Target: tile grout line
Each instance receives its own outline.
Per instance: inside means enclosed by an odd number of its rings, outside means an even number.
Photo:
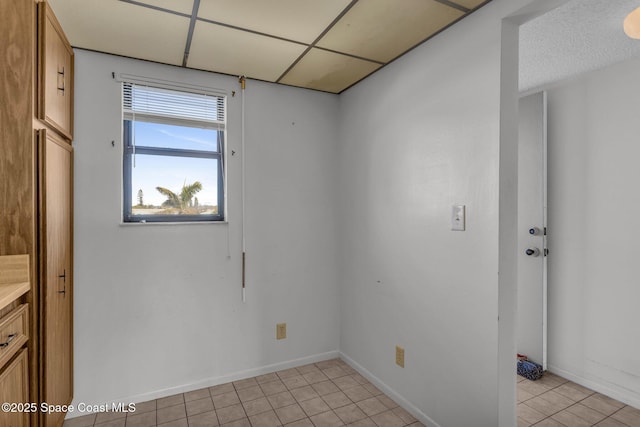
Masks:
[[[567,427],[565,424],[552,418],[554,416],[568,409],[569,408],[579,404],[598,393],[590,389],[583,387],[591,392],[590,394],[579,400],[573,403],[567,407],[547,416],[539,421],[530,426],[534,427],[546,420],[551,419],[555,422]],[[613,412],[612,414],[608,415],[586,405],[582,405],[594,411],[605,417],[594,424],[591,424],[591,427],[595,426],[608,419],[610,419],[625,425],[627,424],[612,418],[613,415],[629,405],[625,405]],[[518,405],[523,404],[529,408],[541,412],[536,409],[526,404],[525,402],[541,396],[566,384],[576,384],[567,380],[566,381],[552,388],[524,401],[518,403]],[[578,415],[572,413],[573,416],[583,421],[588,422],[588,421]],[[572,399],[560,393],[559,394],[568,399]],[[519,384],[523,381],[518,381],[517,384]]]
[[[376,395],[354,378],[358,373],[345,364],[338,361],[324,367],[325,368],[319,368],[318,363],[308,364],[314,367],[313,371],[317,370],[324,375],[325,379],[311,383],[304,375],[312,372],[304,372],[299,369],[302,367],[295,367],[263,375],[276,374],[271,380],[261,383],[257,381],[258,376],[219,385],[230,384],[235,395],[242,409],[244,417],[230,422],[245,420],[252,425],[252,423],[246,410],[244,404],[250,402],[263,398],[265,398],[270,410],[260,412],[251,416],[255,416],[270,411],[274,413],[279,422],[283,422],[272,403],[267,397],[286,392],[294,399],[294,403],[277,408],[278,409],[290,406],[297,405],[306,416],[300,420],[311,420],[311,418],[302,407],[301,403],[316,398],[314,397],[308,399],[300,400],[293,395],[292,391],[306,387],[310,387],[315,392],[322,402],[329,407],[329,410],[313,415],[314,416],[326,413],[332,413],[342,421],[335,411],[348,406],[354,405],[362,411],[358,403],[368,399],[375,398],[385,408],[381,412],[371,415],[364,413],[365,417],[361,420],[369,420],[374,422],[372,417],[385,413],[390,413],[395,415],[402,420],[403,426],[408,426],[413,424],[420,425],[418,420],[406,421],[396,414],[396,408],[402,408],[398,404],[383,393]],[[611,405],[614,409],[612,413],[608,415],[588,405],[584,404],[585,400],[600,394],[585,387],[579,386],[590,393],[578,400],[576,400],[559,392],[556,390],[564,385],[571,384],[579,385],[567,380],[561,383],[557,383],[553,386],[540,383],[546,390],[537,394],[529,393],[534,396],[518,403],[538,412],[535,408],[525,403],[537,397],[548,402],[553,404],[554,400],[548,400],[542,397],[552,391],[556,392],[573,403],[568,406],[554,412],[550,415],[542,414],[546,416],[531,426],[536,426],[550,419],[557,424],[565,425],[563,423],[554,419],[553,417],[566,410],[579,404],[604,417],[594,425],[610,420],[626,426],[625,422],[617,420],[612,416],[630,406],[612,399],[612,400],[623,406]],[[196,399],[192,399],[187,402],[187,395],[192,392],[188,392],[153,400],[149,402],[155,402],[155,410],[140,413],[141,414],[154,412],[156,416],[156,423],[158,411],[167,408],[184,405],[185,409],[185,417],[168,422],[174,422],[181,421],[191,425],[193,421],[189,420],[194,416],[200,415],[202,413],[195,414],[191,417],[189,416],[186,408],[188,403],[206,399],[206,397]],[[341,393],[349,403],[333,408],[329,405],[326,399],[327,395],[339,392]],[[352,398],[344,391],[361,386],[372,396],[356,401]],[[239,391],[256,386],[259,389],[263,396],[243,401],[240,397]],[[279,381],[284,387],[284,391],[272,394],[268,396],[263,390],[262,385],[274,382]],[[312,386],[323,382],[330,382],[338,391],[322,395]],[[159,400],[168,399],[176,399],[180,395],[181,403],[174,404],[158,408],[157,404]],[[291,387],[285,383],[285,380],[294,377],[301,377],[304,381],[304,385]],[[218,416],[218,412],[213,401],[212,389],[217,386],[206,387],[208,396],[212,403],[216,421],[220,424],[220,420]],[[331,378],[326,374],[326,370],[338,367],[342,371],[341,375]],[[92,426],[97,427],[117,420],[111,420],[98,423],[98,414],[93,414],[95,418],[93,419]],[[238,388],[238,383],[247,380],[253,380],[256,385],[250,385],[242,388]],[[396,405],[390,408],[384,401],[380,399],[381,395],[385,397]],[[132,413],[128,413],[121,417],[126,425],[128,417],[139,414]],[[355,382],[352,384],[346,384],[339,380],[343,378],[350,378]],[[582,421],[589,422],[578,415],[571,413],[572,416]],[[289,372],[286,377],[282,377],[278,374],[288,370]],[[221,409],[238,404],[234,403]],[[517,386],[524,382],[518,381]],[[196,392],[202,390],[201,389],[191,391]],[[367,380],[365,385],[371,383]],[[208,410],[201,413],[209,412]]]
[[[362,386],[362,384],[356,382],[356,384],[351,387],[346,388],[342,388],[337,384],[333,381],[342,378],[348,377],[352,378],[355,375],[357,375],[357,372],[346,371],[345,375],[342,375],[338,377],[330,378],[325,374],[326,380],[315,382],[317,383],[308,383],[300,387],[289,388],[286,384],[284,384],[283,380],[290,377],[282,378],[278,376],[277,378],[272,381],[268,381],[263,384],[271,382],[280,381],[286,388],[286,393],[291,393],[293,390],[307,386],[311,387],[313,389],[312,385],[320,382],[329,381],[347,398],[350,403],[334,408],[330,408],[328,411],[322,412],[318,414],[314,414],[314,416],[329,412],[333,412],[336,416],[335,410],[348,406],[353,405],[357,405],[358,402],[354,401],[353,399],[348,397],[344,391],[348,389],[354,388],[358,386]],[[233,384],[235,393],[243,408],[245,414],[245,418],[249,418],[248,414],[247,414],[243,404],[242,400],[239,398],[238,391],[243,390],[237,388],[236,384]],[[276,410],[281,408],[274,408],[270,401],[267,399],[269,406],[274,412],[278,418],[279,421],[282,422],[282,420],[277,414]],[[381,413],[392,411],[397,407],[390,408],[385,405],[381,402],[382,406],[385,407],[385,410],[380,412]],[[292,375],[291,377],[295,376],[299,376],[304,378],[304,373],[297,369],[296,370],[296,375]],[[300,406],[301,401],[298,401],[297,398],[294,398],[296,402],[289,406],[293,406],[294,404]],[[317,396],[326,404],[327,404],[326,400],[321,395]],[[301,419],[310,419],[310,416],[306,414],[303,409],[305,417]],[[321,369],[316,366],[316,370],[317,369],[324,374],[323,369]],[[362,419],[371,419],[371,416],[367,416]],[[254,401],[261,398],[253,399],[247,401],[247,402]],[[187,393],[183,393],[183,400],[187,398],[184,395]],[[256,382],[256,386],[260,387],[260,383]],[[209,394],[211,398],[213,397],[210,393],[210,388],[209,390]],[[370,397],[379,397],[373,395]],[[258,413],[253,415],[259,415]],[[406,422],[405,425],[409,425]],[[178,406],[176,405],[170,405],[173,406]],[[268,411],[264,411],[263,413]],[[185,404],[186,406],[186,399]],[[257,377],[252,377],[255,378]],[[309,400],[311,399],[306,399]],[[373,414],[376,415],[378,414]],[[219,418],[218,421],[219,423]]]

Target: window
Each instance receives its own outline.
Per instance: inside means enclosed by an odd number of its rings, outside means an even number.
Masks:
[[[188,92],[127,82],[123,82],[123,139],[124,145],[123,168],[124,173],[123,216],[125,222],[224,221],[224,177],[225,97],[220,95]]]

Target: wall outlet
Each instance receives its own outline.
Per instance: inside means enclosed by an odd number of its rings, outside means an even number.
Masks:
[[[280,323],[276,325],[276,339],[280,340],[281,339],[285,339],[286,337],[287,332],[286,331],[286,323]]]
[[[396,346],[396,364],[404,369],[405,352],[404,348],[399,346]]]

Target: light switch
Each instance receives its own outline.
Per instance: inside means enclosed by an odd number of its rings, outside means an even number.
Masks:
[[[452,219],[451,217],[452,225],[452,231],[465,231],[465,205],[456,205],[452,207]]]

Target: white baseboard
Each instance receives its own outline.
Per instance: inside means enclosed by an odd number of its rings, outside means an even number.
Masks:
[[[422,423],[430,427],[442,427],[425,414],[418,408],[394,390],[389,387],[374,375],[345,354],[341,352],[339,354],[341,359],[342,359],[384,393],[395,401],[400,406],[407,411]]]
[[[339,357],[340,353],[337,350],[305,357],[259,367],[236,372],[220,376],[207,378],[199,381],[159,390],[104,402],[107,405],[122,403],[126,405],[130,403],[138,403],[179,394],[226,383],[236,381],[290,368],[318,362]],[[67,414],[66,419],[70,419],[81,416],[90,414],[92,412],[82,412],[74,411]]]
[[[640,395],[633,391],[611,384],[594,379],[585,378],[565,370],[549,364],[548,371],[562,377],[582,386],[590,389],[636,408],[640,408]]]

